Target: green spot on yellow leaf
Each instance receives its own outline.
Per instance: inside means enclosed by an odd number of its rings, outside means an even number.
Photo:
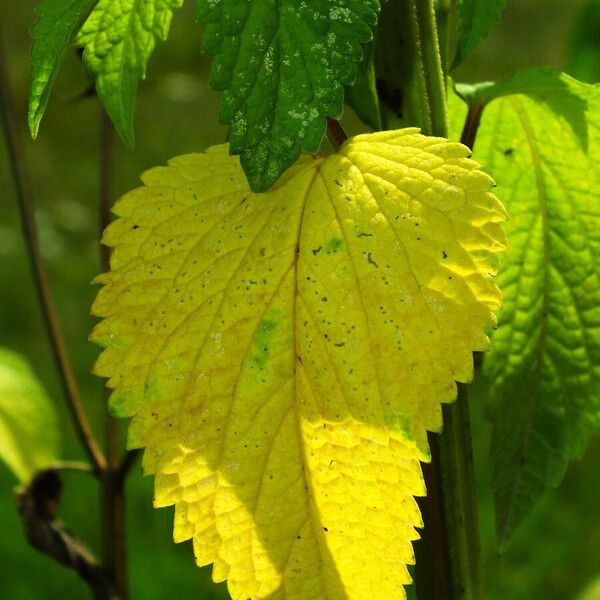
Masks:
[[[259,323],[256,334],[253,340],[253,349],[250,355],[250,360],[251,364],[263,370],[270,355],[270,342],[278,323],[274,320],[264,318]]]
[[[489,191],[493,181],[470,160],[466,147],[407,129],[352,138],[337,153],[326,158],[303,155],[268,193],[251,193],[238,159],[229,155],[227,146],[210,147],[206,153],[182,156],[144,174],[144,186],[127,194],[114,206],[119,218],[105,231],[104,242],[113,247],[112,271],[97,278],[103,285],[92,310],[103,319],[96,327],[92,338],[109,343],[97,363],[96,372],[109,378],[120,414],[130,416],[129,446],[145,447],[144,470],[155,475],[155,506],[175,505],[174,540],[193,539],[197,564],[213,564],[214,580],[227,580],[232,598],[240,599],[403,598],[414,557],[411,544],[422,522],[414,497],[425,493],[419,461],[428,460],[427,431],[441,430],[441,403],[455,399],[457,382],[472,378],[472,352],[489,347],[485,328],[492,324],[501,297],[491,278],[490,255],[505,246],[499,224],[506,216],[501,204]],[[160,398],[145,391],[147,382],[160,382]],[[399,216],[418,217],[420,241],[416,242],[413,221]],[[111,345],[112,336],[128,339],[127,347]]]
[[[327,253],[335,253],[343,249],[344,243],[342,239],[338,237],[331,237],[325,244],[324,248]]]

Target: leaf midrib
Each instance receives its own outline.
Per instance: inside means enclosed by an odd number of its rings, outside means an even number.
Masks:
[[[306,462],[307,450],[301,427],[301,417],[298,410],[297,383],[297,367],[301,359],[298,348],[296,330],[298,297],[301,296],[298,278],[298,261],[300,253],[300,243],[306,212],[306,204],[320,170],[318,162],[314,167],[314,174],[308,186],[301,205],[301,215],[296,236],[296,244],[292,266],[294,270],[294,290],[292,304],[292,343],[293,351],[292,356],[293,366],[292,364],[294,398],[293,402],[303,466],[303,471],[309,503],[309,511],[311,515],[311,523],[313,527],[315,540],[319,550],[319,557],[322,587],[327,594],[326,579],[323,575],[324,553],[315,525],[318,515],[308,475],[309,471]],[[290,549],[290,555],[293,549],[293,543]],[[324,600],[328,599],[329,595]]]

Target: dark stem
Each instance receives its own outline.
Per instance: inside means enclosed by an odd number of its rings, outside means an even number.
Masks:
[[[126,600],[128,594],[127,587],[126,552],[125,493],[124,487],[125,481],[122,475],[120,438],[118,422],[106,412],[106,451],[109,465],[101,480],[102,522],[102,550],[103,566],[113,581],[120,600]],[[100,240],[105,229],[109,224],[111,219],[112,158],[114,134],[110,120],[105,111],[101,108],[100,123],[100,163],[99,208]],[[106,273],[110,268],[110,249],[100,242],[101,269]]]
[[[16,500],[26,538],[33,547],[52,558],[60,564],[74,570],[89,586],[96,600],[119,600],[113,585],[107,574],[84,543],[67,527],[56,518],[62,490],[62,482],[57,470],[49,469],[36,474],[30,483],[17,489]]]
[[[102,561],[103,567],[113,583],[120,600],[124,600],[128,597],[126,561],[126,544],[125,501],[124,486],[125,480],[119,476],[119,472],[111,468],[104,472],[101,480],[102,492]]]
[[[76,381],[71,367],[56,310],[52,297],[44,262],[41,254],[35,221],[33,200],[25,167],[24,155],[17,126],[17,119],[13,104],[2,35],[0,30],[0,105],[7,143],[10,165],[15,184],[16,192],[29,259],[34,277],[37,295],[41,306],[45,324],[64,394],[77,435],[97,473],[102,472],[106,467],[106,459],[98,446],[78,392]]]
[[[415,585],[418,599],[452,600],[450,595],[451,585],[451,575],[450,566],[447,558],[449,554],[449,540],[446,534],[447,529],[442,488],[442,480],[440,458],[439,435],[428,432],[428,439],[431,455],[431,462],[422,464],[423,476],[426,484],[427,496],[418,499],[425,528],[419,541],[415,543],[416,569]]]
[[[326,132],[329,140],[337,152],[339,149],[347,139],[347,135],[338,121],[334,119],[328,118],[327,121],[327,127]]]
[[[118,473],[121,478],[125,479],[135,464],[137,459],[142,452],[138,450],[128,450],[125,454],[121,463],[120,468]]]
[[[443,407],[443,433],[429,436],[432,459],[431,465],[425,465],[423,471],[428,494],[420,503],[423,512],[425,527],[422,540],[414,546],[417,555],[416,572],[416,587],[419,600],[481,600],[479,569],[479,541],[467,395],[465,386],[458,383],[458,396],[456,402]],[[431,135],[448,137],[448,127],[445,77],[443,72],[433,4],[433,0],[415,0],[418,18],[425,80],[431,119]]]
[[[453,587],[457,592],[457,596],[474,600],[482,598],[479,525],[477,507],[477,501],[468,399],[468,385],[458,383],[458,395],[455,404],[445,407],[444,420],[447,436],[440,436],[441,456],[441,468],[444,488],[446,492],[446,506],[449,534],[454,543],[450,549],[452,560]]]
[[[463,129],[460,140],[461,143],[473,150],[476,137],[485,105],[483,102],[479,102],[474,102],[468,104],[468,111]]]
[[[468,402],[466,385],[458,383],[458,396],[455,403],[443,406],[443,434],[429,434],[432,462],[422,467],[427,489],[427,496],[419,501],[425,526],[422,540],[415,545],[416,557],[416,587],[419,600],[479,600],[483,597],[481,588],[479,535]]]
[[[481,588],[479,531],[474,474],[467,387],[463,384],[458,384],[458,395],[454,404],[445,406],[443,411],[444,425],[443,435],[439,436],[440,462],[446,519],[447,534],[450,541],[449,550],[452,598],[470,600],[478,600],[483,597]]]

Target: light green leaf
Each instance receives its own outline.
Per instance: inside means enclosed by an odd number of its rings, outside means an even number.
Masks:
[[[506,0],[458,0],[457,6],[458,18],[458,33],[457,48],[452,68],[458,67],[475,49],[478,45],[488,34],[494,24],[497,23],[505,7]]]
[[[374,60],[374,54],[375,46],[373,41],[367,45],[363,59],[359,68],[356,80],[354,84],[346,88],[346,104],[351,107],[362,121],[374,130],[382,130],[382,125],[378,95],[376,87],[376,82]]]
[[[164,41],[167,37],[173,12],[177,8],[181,6],[183,0],[100,0],[77,36],[77,43],[84,48],[83,58],[86,65],[96,76],[96,90],[106,110],[123,140],[131,146],[134,142],[133,116],[137,87],[140,79],[144,78],[147,63],[157,40]]]
[[[215,57],[210,76],[210,86],[224,93],[220,114],[221,123],[231,125],[230,149],[233,154],[240,154],[242,166],[254,191],[265,191],[297,159],[303,149],[313,152],[318,151],[325,129],[326,117],[338,118],[342,110],[344,86],[353,82],[363,55],[362,45],[370,41],[379,8],[379,0],[318,0],[311,2],[273,2],[269,0],[209,0],[198,0],[198,19],[206,25],[203,48],[205,53]]]
[[[60,430],[57,415],[53,405],[25,359],[19,355],[4,348],[0,348],[0,459],[5,462],[21,482],[26,483],[36,471],[47,467],[59,457]]]
[[[512,217],[507,226],[509,250],[502,261],[499,279],[505,304],[493,342],[493,352],[484,360],[483,373],[492,397],[491,415],[496,422],[491,446],[495,464],[493,479],[499,539],[505,542],[545,489],[559,484],[569,460],[582,455],[588,433],[600,426],[600,287],[599,283],[600,209],[600,180],[597,167],[600,156],[600,87],[584,85],[564,75],[547,70],[529,71],[496,85],[490,84],[472,92],[471,97],[490,102],[483,114],[473,156],[487,168],[498,182],[498,192]]]
[[[41,120],[45,111],[60,64],[69,45],[79,26],[89,14],[97,0],[43,0],[35,7],[39,19],[32,31],[34,41],[32,51],[32,80],[29,99],[28,122],[32,138],[36,138]]]

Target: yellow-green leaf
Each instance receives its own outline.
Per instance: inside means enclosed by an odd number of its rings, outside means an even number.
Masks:
[[[426,431],[441,429],[441,403],[455,399],[456,382],[472,379],[472,351],[488,349],[486,331],[501,300],[491,276],[495,269],[494,253],[505,245],[498,222],[505,218],[503,206],[489,191],[492,181],[468,157],[466,147],[407,129],[355,137],[330,157],[304,155],[268,193],[251,193],[237,157],[229,156],[227,145],[173,159],[167,167],[152,169],[143,175],[144,186],[124,196],[114,207],[120,218],[106,230],[104,242],[113,247],[112,272],[97,279],[104,284],[92,309],[102,319],[92,337],[106,347],[95,370],[110,379],[112,411],[131,418],[129,446],[145,447],[144,470],[156,475],[155,506],[175,505],[174,541],[192,538],[198,565],[214,563],[213,579],[227,581],[233,599],[332,599],[401,598],[410,579],[406,566],[414,561],[411,543],[422,523],[414,497],[425,493],[419,461],[429,460]]]
[[[24,357],[10,350],[0,347],[0,458],[11,470],[21,483],[27,483],[36,471],[46,468],[60,457],[60,424],[54,405]]]

